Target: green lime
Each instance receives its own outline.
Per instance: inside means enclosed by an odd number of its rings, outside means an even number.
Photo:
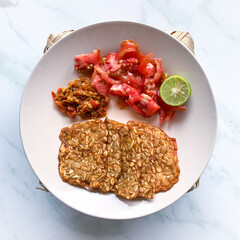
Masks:
[[[183,77],[178,75],[174,75],[167,78],[162,84],[159,91],[160,93],[161,99],[167,104],[171,106],[179,106],[183,104],[187,101],[191,94],[191,89],[190,85],[187,80]]]

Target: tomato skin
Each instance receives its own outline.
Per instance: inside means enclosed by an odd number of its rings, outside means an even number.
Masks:
[[[159,113],[159,118],[160,124],[164,122],[166,118],[166,113],[160,106]]]
[[[109,76],[100,65],[95,65],[94,68],[101,76],[102,78],[103,79],[108,83],[113,85],[116,84],[120,83],[120,81],[115,80],[109,77]]]
[[[184,105],[178,106],[171,106],[166,104],[161,98],[159,92],[157,94],[157,101],[158,103],[161,107],[162,108],[166,111],[174,110],[175,111],[184,111],[188,108]]]
[[[133,103],[137,102],[140,98],[140,92],[138,90],[131,86],[125,83],[121,83],[123,84],[113,85],[110,89],[110,93],[113,95],[127,98],[128,102]]]
[[[157,103],[157,92],[154,90],[147,90],[143,92],[145,93],[149,96]]]
[[[160,125],[165,120],[169,122],[173,117],[176,111],[184,111],[188,108],[187,107],[183,105],[179,106],[170,106],[165,103],[161,98],[158,92],[157,97],[157,101],[160,107],[159,112],[159,117]]]
[[[94,88],[96,88],[97,91],[104,96],[107,96],[111,85],[106,82],[104,82],[104,79],[103,81],[99,75],[98,75],[96,70],[94,70],[91,80],[91,83]]]
[[[140,76],[142,75],[136,75],[136,76],[132,73],[128,71],[127,74],[123,74],[119,75],[119,79],[124,83],[126,83],[138,89],[139,90],[138,88],[143,86],[144,82],[144,79]]]
[[[145,113],[145,117],[149,117],[156,113],[160,107],[151,97],[143,93],[142,92],[139,102],[140,103],[142,107],[142,111]]]
[[[135,88],[129,85],[125,84],[125,88],[129,98],[128,97],[128,102],[134,103],[140,100],[140,92]]]
[[[154,58],[156,59],[152,59],[151,61],[154,65],[155,63],[156,68],[156,72],[153,77],[152,80],[155,84],[159,83],[161,80],[163,72],[162,67],[162,60],[159,58]]]
[[[135,72],[139,71],[138,70],[139,62],[137,58],[130,57],[132,58],[125,59],[121,59],[120,61],[122,65],[122,69],[126,71]]]
[[[130,53],[134,56],[138,54],[136,53],[140,52],[138,50],[138,45],[132,40],[126,40],[121,43],[121,48],[119,52],[117,54],[117,58],[120,59],[125,58],[123,57],[130,58],[128,57],[130,56],[126,57],[127,52],[128,53]]]
[[[119,84],[115,85],[112,85],[109,91],[112,95],[117,96],[123,97],[127,97],[128,95],[125,88],[123,84]]]
[[[97,50],[93,50],[92,54],[85,54],[77,55],[74,57],[75,63],[75,69],[79,71],[84,70],[89,70],[93,69],[93,65],[96,64],[100,64],[101,59],[100,55],[100,51],[99,49]]]
[[[156,69],[154,65],[146,58],[144,58],[141,62],[138,68],[138,71],[142,74],[146,76],[152,76],[156,73]]]
[[[117,53],[110,53],[108,54],[102,59],[103,63],[102,67],[106,72],[109,71],[111,73],[118,71],[121,67],[121,63],[120,65],[118,58],[117,60]]]
[[[175,113],[175,111],[174,110],[171,110],[167,111],[167,115],[166,113],[167,117],[166,115],[166,121],[169,122],[173,117]]]
[[[129,101],[129,99],[126,101],[132,109],[140,114],[144,117],[149,117],[156,113],[160,107],[158,105],[151,97],[145,94],[141,94],[140,97],[139,101],[133,103]]]
[[[131,108],[136,112],[145,117],[145,114],[141,108],[142,107],[140,107],[135,103],[131,103],[130,101],[126,100],[126,101]]]

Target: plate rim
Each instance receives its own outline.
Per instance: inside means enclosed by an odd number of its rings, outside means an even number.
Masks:
[[[208,78],[206,74],[195,55],[181,42],[162,30],[152,26],[138,22],[134,21],[103,21],[96,23],[87,25],[74,31],[61,39],[48,49],[48,51],[42,55],[31,72],[25,85],[24,88],[21,99],[19,111],[19,128],[21,143],[27,160],[30,166],[34,173],[37,177],[49,191],[52,194],[59,200],[68,206],[74,209],[79,212],[83,213],[87,215],[103,219],[118,220],[123,220],[140,218],[160,211],[169,206],[178,200],[187,193],[192,186],[201,176],[205,170],[208,165],[214,150],[216,144],[218,124],[218,116],[215,98]],[[106,217],[95,214],[88,213],[87,211],[77,209],[77,208],[64,200],[60,197],[55,194],[53,189],[44,180],[40,179],[37,173],[34,169],[27,155],[26,148],[23,141],[23,129],[22,125],[23,117],[22,111],[23,107],[23,100],[32,76],[45,57],[49,52],[54,50],[62,41],[66,41],[66,39],[71,37],[76,34],[87,29],[95,28],[95,27],[103,25],[111,25],[114,24],[135,24],[142,27],[147,27],[147,28],[159,31],[163,34],[168,38],[173,40],[177,44],[181,46],[194,58],[196,63],[201,70],[205,77],[207,81],[206,82],[209,88],[213,102],[212,102],[214,110],[213,115],[215,119],[215,126],[213,130],[213,134],[214,134],[212,147],[205,165],[200,175],[196,177],[194,183],[189,185],[185,193],[184,193],[173,200],[164,205],[161,209],[149,211],[148,213],[141,214],[141,213],[135,216],[125,217]]]

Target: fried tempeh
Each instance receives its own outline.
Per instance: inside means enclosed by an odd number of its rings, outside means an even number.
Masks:
[[[62,142],[59,152],[59,171],[60,175],[64,181],[74,185],[86,186],[92,188],[97,188],[102,184],[106,177],[106,158],[105,153],[107,145],[107,132],[105,124],[101,120],[97,119],[77,124],[72,125],[61,130],[60,139]]]
[[[147,125],[140,122],[133,121],[129,121],[127,124],[131,126],[138,140],[138,144],[140,145],[141,151],[141,160],[142,162],[140,170],[141,173],[139,183],[139,191],[138,196],[139,196],[152,199],[154,197],[155,193],[156,171],[154,168],[154,153],[153,140],[153,136]]]
[[[107,174],[105,179],[102,185],[99,187],[102,191],[106,192],[110,191],[114,191],[114,186],[117,181],[117,180],[121,173],[121,151],[119,130],[122,126],[122,124],[116,122],[108,119],[107,117],[104,122],[108,131],[107,142],[107,148],[106,157],[107,159],[106,164],[106,168]]]
[[[120,139],[120,144],[122,168],[121,174],[118,179],[114,187],[116,194],[120,196],[125,198],[130,199],[137,197],[138,193],[139,186],[140,170],[141,161],[140,156],[140,149],[138,145],[135,141],[135,134],[128,125],[112,120],[106,118],[105,123],[107,124],[108,128],[114,130],[112,131],[118,132]]]
[[[172,188],[174,184],[178,182],[179,179],[180,169],[178,165],[177,150],[177,146],[175,138],[171,138],[164,132],[161,129],[146,123],[141,122],[129,121],[128,124],[129,125],[136,129],[140,129],[141,131],[145,133],[147,140],[144,145],[142,143],[142,152],[144,147],[149,146],[152,151],[149,156],[151,158],[147,162],[143,160],[143,164],[141,170],[140,187],[147,186],[152,186],[153,190],[155,186],[155,192],[166,191]],[[142,189],[138,188],[145,193],[146,187]],[[148,196],[143,194],[145,198]]]
[[[178,182],[180,171],[178,164],[176,139],[170,137],[159,128],[143,122],[130,121],[126,124],[122,123],[106,118],[104,122],[98,119],[72,125],[61,130],[60,139],[62,143],[59,152],[59,169],[60,175],[64,181],[74,185],[85,186],[92,188],[98,188],[102,191],[106,192],[113,191],[118,195],[128,199],[132,199],[138,196],[151,199],[158,191],[166,191],[172,188],[174,184]]]

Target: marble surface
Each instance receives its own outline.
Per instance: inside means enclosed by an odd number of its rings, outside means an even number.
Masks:
[[[55,1],[0,0],[0,81],[1,85],[0,104],[1,113],[0,120],[0,240],[20,239],[18,240],[39,239],[84,239],[88,240],[97,239],[114,239],[118,240],[133,239],[194,239],[198,240],[219,239],[240,239],[239,219],[240,215],[240,176],[239,172],[240,164],[240,112],[236,105],[240,100],[239,94],[240,84],[239,78],[240,32],[238,28],[240,21],[240,2],[236,0],[207,0],[187,1],[169,0],[163,1],[151,0],[147,1],[141,0],[121,0]],[[192,192],[187,194],[170,206],[161,211],[146,217],[132,220],[120,221],[102,220],[82,214],[70,208],[48,193],[35,189],[38,184],[38,180],[27,161],[22,148],[19,131],[19,112],[20,102],[24,87],[32,70],[40,58],[49,33],[70,29],[77,29],[93,23],[111,20],[129,20],[148,24],[163,30],[180,30],[189,31],[194,38],[196,56],[203,67],[209,79],[216,100],[218,113],[218,132],[216,144],[212,157],[201,178],[200,187]]]

